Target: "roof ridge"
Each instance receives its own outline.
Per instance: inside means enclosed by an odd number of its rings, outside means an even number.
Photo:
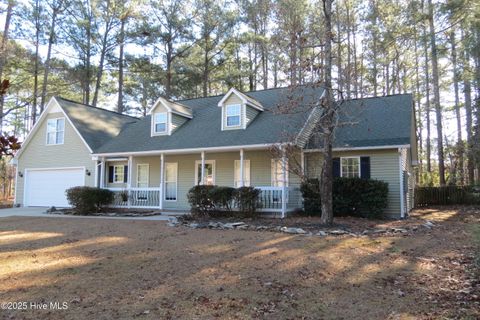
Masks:
[[[298,87],[305,87],[311,85],[309,84],[303,84],[301,85],[294,86],[290,86],[276,87],[263,89],[259,90],[255,90],[244,92],[237,89],[239,91],[244,94],[248,96],[249,93],[263,92],[265,91],[276,90],[293,88]],[[228,91],[227,92],[220,94],[209,96],[204,97],[188,98],[176,100],[173,101],[175,102],[188,101],[192,100],[209,98],[213,98],[217,97],[224,96]],[[255,100],[254,98],[249,96],[251,98]]]
[[[128,117],[130,118],[137,119],[137,120],[141,118],[125,114],[120,113],[112,110],[102,108],[87,104],[82,103],[69,99],[59,96],[55,96],[56,99],[60,99],[65,101],[81,105],[87,107],[103,111],[107,111],[108,112],[113,113],[118,116]]]
[[[411,93],[399,93],[397,94],[391,94],[379,96],[372,96],[368,97],[356,98],[345,99],[342,101],[352,101],[359,100],[374,99],[378,99],[390,97],[403,96],[413,96],[413,94]]]

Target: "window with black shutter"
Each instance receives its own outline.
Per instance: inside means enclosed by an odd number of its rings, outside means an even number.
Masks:
[[[360,159],[361,167],[360,171],[362,180],[363,179],[370,179],[371,174],[370,165],[370,157],[361,157]]]

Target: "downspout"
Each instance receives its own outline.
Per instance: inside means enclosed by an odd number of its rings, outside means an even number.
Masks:
[[[283,179],[282,188],[282,198],[281,219],[285,218],[287,208],[286,205],[287,198],[286,196],[287,188],[286,183],[287,185],[286,173],[286,169],[287,163],[285,146],[282,146],[282,181]]]
[[[401,219],[404,219],[405,217],[405,200],[403,175],[402,164],[402,148],[400,148],[398,149],[399,155],[399,171],[400,191],[400,204],[401,216],[400,214]]]

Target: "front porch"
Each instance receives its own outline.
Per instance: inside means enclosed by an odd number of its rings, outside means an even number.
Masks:
[[[234,187],[251,186],[261,190],[259,202],[259,211],[274,213],[284,217],[288,212],[303,207],[299,187],[301,178],[287,171],[288,165],[287,158],[274,159],[269,150],[265,149],[243,149],[225,152],[203,151],[196,153],[162,153],[145,155],[105,156],[97,159],[96,186],[112,190],[115,194],[114,206],[124,208],[146,208],[164,210],[176,210],[189,211],[190,207],[187,199],[187,194],[191,187],[197,184],[213,185]],[[232,202],[232,208],[236,210],[236,204]]]

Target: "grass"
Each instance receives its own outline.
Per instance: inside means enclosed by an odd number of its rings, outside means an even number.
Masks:
[[[480,246],[480,219],[477,208],[434,208],[415,212],[411,220],[427,218],[437,225],[431,230],[424,228],[411,235],[354,237],[307,237],[268,232],[203,230],[166,227],[165,222],[45,218],[2,218],[0,225],[0,302],[17,301],[68,302],[68,310],[0,310],[0,318],[13,319],[272,319],[435,319],[453,316],[466,319],[480,317],[478,302],[470,297],[479,292],[461,293],[473,280],[475,266],[473,256]]]

